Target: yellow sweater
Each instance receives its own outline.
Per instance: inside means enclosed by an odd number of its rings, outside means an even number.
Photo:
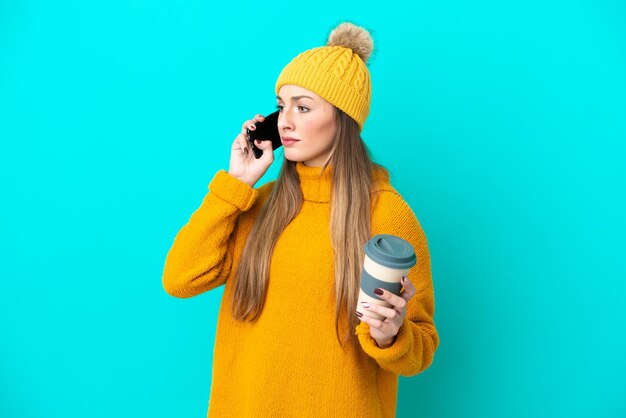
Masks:
[[[234,321],[229,313],[234,270],[253,222],[275,182],[270,182],[256,189],[221,170],[216,173],[200,206],[177,234],[166,258],[163,275],[163,287],[170,295],[182,298],[191,297],[225,284],[217,324],[208,417],[394,417],[396,409],[398,375],[414,376],[431,365],[439,340],[434,324],[434,295],[426,236],[410,207],[388,182],[380,183],[381,189],[377,204],[372,210],[372,234],[388,233],[402,237],[414,246],[418,262],[408,273],[419,292],[407,304],[407,315],[393,344],[380,349],[369,333],[369,325],[362,322],[355,328],[362,349],[356,352],[348,345],[345,353],[336,338],[334,324],[335,300],[332,296],[334,283],[334,263],[329,231],[331,180],[332,168],[320,179],[318,167],[307,167],[298,161],[297,168],[304,200],[300,212],[279,237],[272,256],[267,297],[261,316],[255,324]]]

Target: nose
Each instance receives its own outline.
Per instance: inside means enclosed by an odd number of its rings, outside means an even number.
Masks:
[[[288,114],[289,113],[284,110],[279,113],[277,125],[278,124],[279,131],[283,132],[289,129],[293,130],[293,124],[290,117],[289,118]]]

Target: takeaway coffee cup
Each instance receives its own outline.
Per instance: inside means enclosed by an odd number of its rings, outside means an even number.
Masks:
[[[365,301],[371,305],[375,304],[390,307],[389,303],[374,293],[374,289],[381,288],[398,295],[402,289],[401,276],[407,275],[409,271],[417,262],[414,250],[410,243],[399,237],[388,234],[379,234],[367,241],[364,248],[365,252],[364,262],[361,274],[359,294],[356,311],[376,319],[385,319],[380,315],[363,308],[360,302]]]

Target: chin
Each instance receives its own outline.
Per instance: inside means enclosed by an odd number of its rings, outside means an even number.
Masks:
[[[286,152],[284,155],[284,157],[285,159],[290,161],[293,162],[300,162],[304,161],[304,159],[300,157],[294,156],[288,156]]]

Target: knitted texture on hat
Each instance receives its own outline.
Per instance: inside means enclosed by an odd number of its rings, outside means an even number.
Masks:
[[[343,111],[358,123],[361,131],[369,112],[371,97],[371,83],[369,71],[365,62],[372,50],[373,45],[369,33],[363,29],[349,23],[342,23],[329,36],[328,45],[310,49],[301,53],[285,66],[278,78],[276,85],[276,95],[284,84],[292,84],[308,89]]]

